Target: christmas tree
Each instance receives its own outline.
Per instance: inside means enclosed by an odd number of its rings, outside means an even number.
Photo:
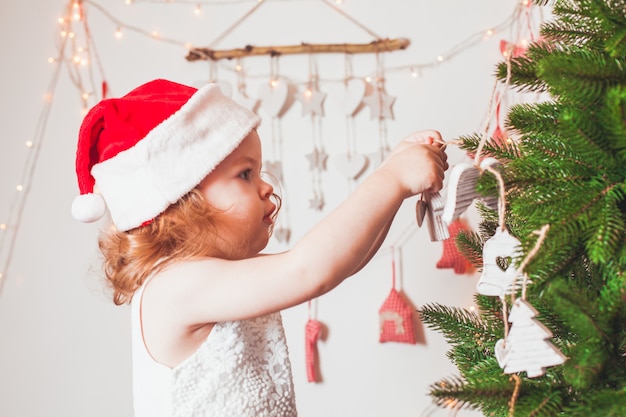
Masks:
[[[452,347],[448,355],[460,373],[432,384],[431,395],[439,405],[479,409],[487,416],[515,416],[626,417],[626,125],[626,0],[557,0],[534,2],[539,6],[551,5],[552,11],[549,20],[541,25],[540,39],[532,43],[524,54],[504,61],[497,66],[496,77],[514,91],[538,93],[544,98],[533,103],[516,104],[509,109],[505,124],[512,137],[509,141],[482,140],[480,133],[460,137],[463,149],[498,159],[495,171],[482,171],[475,190],[484,196],[501,196],[501,189],[505,190],[505,210],[496,211],[478,203],[481,219],[479,230],[460,232],[455,240],[462,254],[479,269],[483,268],[483,246],[502,225],[499,213],[504,211],[505,229],[520,242],[519,252],[509,259],[518,268],[528,259],[516,283],[503,298],[475,294],[477,312],[435,304],[423,306],[421,314],[426,325],[441,332]],[[538,320],[548,333],[531,342],[552,355],[557,352],[563,358],[523,372],[517,367],[511,373],[513,340],[505,350],[499,350],[506,331],[506,313],[521,296],[519,278],[529,278],[524,299],[534,310],[533,315],[520,320],[529,325],[529,320]],[[523,341],[517,350],[533,358]],[[547,230],[539,247],[537,230]],[[531,259],[527,255],[537,247]]]

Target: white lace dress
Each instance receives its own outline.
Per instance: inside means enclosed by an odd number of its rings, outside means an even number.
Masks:
[[[135,417],[297,417],[291,369],[280,313],[243,321],[217,323],[199,349],[175,368],[171,369],[154,361],[149,354],[143,341],[141,326],[140,308],[143,286],[133,297],[132,308],[133,382]]]

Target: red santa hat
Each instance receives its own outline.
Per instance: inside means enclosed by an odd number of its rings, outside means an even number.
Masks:
[[[122,231],[130,230],[154,218],[196,186],[258,126],[261,120],[256,114],[223,95],[216,84],[208,84],[199,89],[164,80],[154,80],[139,87],[122,97],[103,100],[89,111],[81,125],[76,156],[76,171],[80,193],[72,204],[72,217],[84,222],[95,222],[103,216],[107,208],[116,227]]]

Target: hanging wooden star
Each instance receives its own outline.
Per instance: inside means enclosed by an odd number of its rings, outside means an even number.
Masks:
[[[309,200],[309,208],[319,211],[323,209],[325,203],[322,195],[315,193],[313,197]]]
[[[321,92],[315,88],[309,86],[302,92],[297,95],[296,99],[302,103],[302,116],[310,115],[323,116],[323,103],[326,97],[326,93]]]
[[[363,101],[366,105],[370,107],[370,120],[377,119],[387,119],[394,120],[392,109],[392,107],[395,101],[395,97],[389,95],[381,88],[379,88],[374,90],[371,94],[365,97]]]
[[[309,165],[311,170],[317,170],[321,171],[326,170],[326,163],[328,158],[328,154],[326,154],[324,150],[316,147],[313,151],[305,155],[308,160],[310,165]]]
[[[280,184],[284,184],[282,162],[277,160],[278,161],[272,161],[266,160],[263,164],[263,169],[271,178],[275,180]]]

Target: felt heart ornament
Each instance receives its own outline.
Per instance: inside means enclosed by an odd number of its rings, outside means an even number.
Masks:
[[[289,93],[289,84],[284,80],[278,79],[273,81],[270,83],[264,83],[259,87],[258,94],[260,101],[260,106],[270,117],[280,117],[284,113]]]
[[[280,243],[287,242],[289,242],[291,230],[287,228],[280,227],[278,228],[273,230],[273,234]]]
[[[498,256],[496,256],[495,262],[498,267],[504,272],[507,271],[508,268],[512,260],[513,259],[509,256],[504,257]]]
[[[335,156],[335,164],[340,173],[349,179],[356,179],[363,173],[366,168],[368,164],[368,160],[364,155],[356,154],[348,155],[350,154],[340,154]]]
[[[494,348],[495,356],[498,363],[501,368],[504,368],[508,359],[509,351],[510,353],[510,348],[504,346],[506,345],[504,339],[499,339],[496,344]]]
[[[418,200],[416,204],[416,218],[418,226],[421,227],[423,223],[428,209],[428,205],[426,201],[422,200]]]
[[[345,84],[345,88],[337,93],[336,97],[340,107],[347,116],[354,116],[360,111],[363,106],[363,102],[362,102],[367,90],[367,86],[364,80],[360,79],[350,79]]]
[[[232,88],[231,84],[227,81],[223,80],[219,80],[215,81],[212,81],[216,84],[217,84],[222,93],[223,94],[228,97],[232,97]]]

